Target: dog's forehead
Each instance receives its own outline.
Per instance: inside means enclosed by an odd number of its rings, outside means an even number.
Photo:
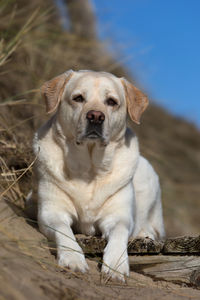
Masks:
[[[118,92],[120,92],[121,88],[121,80],[112,74],[104,72],[84,71],[78,71],[80,72],[75,72],[71,80],[71,85],[73,89],[77,88],[86,90],[87,89],[94,89],[98,90],[99,89],[104,90],[108,90]]]

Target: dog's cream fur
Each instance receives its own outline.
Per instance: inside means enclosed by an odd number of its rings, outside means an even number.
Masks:
[[[89,269],[83,253],[75,238],[74,232],[90,235],[101,234],[108,242],[104,251],[102,272],[113,278],[124,280],[124,275],[129,275],[129,268],[127,250],[128,238],[137,236],[141,237],[160,238],[164,237],[164,229],[158,177],[148,161],[139,154],[137,137],[126,125],[127,113],[134,122],[138,123],[141,115],[148,103],[147,98],[136,88],[126,80],[104,72],[82,71],[74,72],[70,70],[43,85],[42,92],[46,102],[47,112],[56,112],[49,121],[39,129],[35,136],[33,145],[35,154],[38,155],[35,171],[35,187],[31,196],[28,201],[29,206],[38,201],[38,221],[40,230],[50,239],[55,241],[57,245],[58,265],[84,272]],[[95,139],[88,138],[86,134],[88,121],[86,115],[89,110],[101,111],[105,116],[101,136]],[[115,100],[115,104],[111,105],[106,101],[111,98]],[[80,94],[84,98],[80,101],[75,101]]]

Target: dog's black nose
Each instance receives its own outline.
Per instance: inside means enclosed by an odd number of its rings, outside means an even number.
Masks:
[[[88,119],[89,123],[100,124],[102,124],[104,122],[105,118],[104,112],[103,114],[101,111],[97,111],[91,110],[87,112],[86,118]]]

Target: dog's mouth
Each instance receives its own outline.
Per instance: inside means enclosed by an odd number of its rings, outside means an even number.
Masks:
[[[94,131],[87,132],[86,137],[87,138],[91,139],[95,139],[102,138],[102,135],[98,132],[96,130],[92,130]]]
[[[86,130],[85,137],[89,139],[97,139],[102,138],[102,125],[100,124],[92,124],[88,123],[87,126]]]
[[[105,146],[107,145],[109,141],[109,137],[106,135],[105,134],[103,126],[99,124],[87,124],[85,131],[80,131],[78,135],[77,136],[76,143],[77,145],[81,145],[84,141],[84,140],[88,140],[88,142],[100,142],[100,145]]]

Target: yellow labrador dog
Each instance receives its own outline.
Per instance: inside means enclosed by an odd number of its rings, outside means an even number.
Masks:
[[[71,70],[45,83],[42,88],[42,93],[46,103],[47,113],[54,113],[50,120],[39,129],[35,136],[33,144],[35,154],[38,155],[35,171],[36,186],[28,200],[28,204],[38,201],[38,221],[40,230],[51,240],[55,241],[57,245],[58,264],[76,271],[84,272],[89,269],[82,250],[76,241],[74,233],[82,233],[88,235],[102,234],[107,240],[107,245],[104,250],[102,272],[113,278],[124,281],[124,275],[129,276],[129,267],[127,251],[128,238],[137,236],[141,237],[160,238],[164,237],[164,229],[158,177],[148,161],[139,154],[137,137],[126,125],[128,113],[133,122],[139,123],[140,118],[148,103],[147,97],[134,86],[126,80],[105,72],[81,71],[76,72]]]

